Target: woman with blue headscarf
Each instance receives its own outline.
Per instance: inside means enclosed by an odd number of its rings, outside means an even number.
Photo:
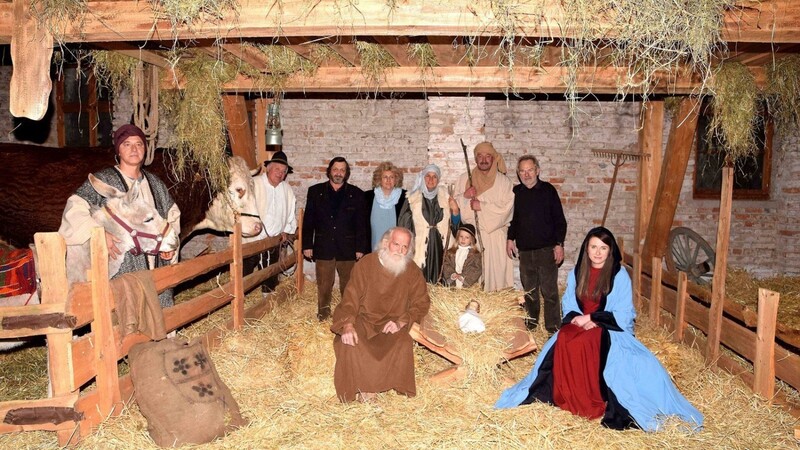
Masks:
[[[447,237],[457,226],[460,221],[460,211],[454,199],[445,192],[440,192],[439,185],[441,174],[440,168],[432,163],[423,168],[417,177],[412,192],[408,196],[407,203],[403,208],[398,219],[398,225],[410,229],[415,236],[413,260],[421,268],[428,283],[438,283],[441,275],[441,270]]]

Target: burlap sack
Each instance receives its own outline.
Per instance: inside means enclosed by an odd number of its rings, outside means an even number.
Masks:
[[[163,447],[175,447],[187,444],[197,444],[209,442],[231,430],[247,424],[247,420],[242,417],[237,404],[226,385],[221,381],[206,350],[198,340],[188,344],[185,339],[167,339],[157,342],[149,342],[134,346],[129,353],[131,376],[135,391],[135,397],[142,413],[148,421],[148,431],[156,444]]]

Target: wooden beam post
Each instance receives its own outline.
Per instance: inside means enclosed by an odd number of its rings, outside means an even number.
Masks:
[[[268,155],[266,149],[266,123],[268,111],[268,105],[273,102],[273,99],[262,98],[257,99],[254,101],[255,105],[253,129],[255,146],[255,160],[257,165],[263,165],[264,161],[271,159],[271,155]]]
[[[234,231],[230,238],[231,246],[233,250],[233,254],[232,261],[230,265],[230,275],[233,282],[234,298],[232,301],[233,330],[240,330],[244,324],[244,299],[243,276],[242,236],[241,223],[237,220],[234,226]]]
[[[641,256],[639,251],[635,250],[633,257],[633,298],[635,309],[639,312],[641,312],[643,306],[641,296],[642,271]]]
[[[59,304],[65,306],[69,289],[66,273],[65,259],[66,247],[64,239],[56,232],[49,233],[34,233],[34,239],[37,255],[37,267],[41,281],[41,304]],[[61,397],[76,391],[71,364],[72,358],[71,352],[72,330],[65,330],[61,332],[47,334],[48,368],[48,376],[51,388],[52,397]],[[73,430],[57,430],[57,437],[60,446],[64,448],[69,442]]]
[[[719,357],[719,350],[725,291],[725,287],[727,272],[727,260],[729,244],[733,181],[733,167],[723,167],[722,174],[721,196],[716,246],[716,255],[712,285],[712,298],[709,313],[709,327],[706,357],[707,364],[713,362]]]
[[[780,297],[778,293],[760,287],[758,295],[758,320],[755,356],[753,363],[755,375],[753,389],[755,393],[771,401],[775,393],[775,336],[778,305]]]
[[[687,325],[685,315],[686,302],[688,297],[687,288],[688,279],[685,272],[679,271],[678,274],[677,299],[676,301],[674,342],[683,342],[686,326]]]
[[[662,300],[662,285],[661,281],[662,269],[662,261],[660,257],[652,257],[652,264],[651,295],[649,306],[649,316],[654,326],[660,325],[661,308]]]
[[[297,215],[298,215],[297,222],[299,225],[297,231],[297,237],[295,243],[295,251],[297,256],[295,272],[296,282],[296,289],[298,294],[303,293],[305,279],[304,274],[304,257],[302,251],[302,227],[304,216],[304,208],[299,208]]]
[[[659,168],[661,167],[663,147],[664,107],[664,101],[648,101],[642,107],[642,122],[638,135],[638,146],[643,158],[640,158],[638,167],[639,187],[636,198],[636,221],[634,225],[634,251],[640,250],[644,238],[648,230],[647,224],[650,217],[659,180]]]
[[[222,101],[226,125],[233,155],[242,157],[247,163],[250,170],[258,166],[255,157],[255,144],[253,140],[253,135],[248,118],[245,99],[243,95],[233,94],[222,94]]]
[[[649,220],[642,253],[643,261],[648,265],[653,257],[664,257],[669,233],[671,229],[681,190],[683,184],[694,137],[696,133],[699,111],[699,99],[695,97],[687,97],[682,100],[678,111],[672,121],[666,152]]]
[[[93,315],[94,319],[90,326],[94,337],[94,350],[97,388],[99,394],[98,413],[102,419],[121,412],[121,398],[119,386],[117,345],[116,345],[111,314],[112,307],[108,268],[108,255],[104,228],[94,227],[91,233],[91,263],[90,276],[92,296]]]

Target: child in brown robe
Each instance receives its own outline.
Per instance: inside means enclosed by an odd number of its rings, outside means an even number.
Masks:
[[[475,227],[467,223],[462,223],[458,228],[456,236],[458,247],[447,250],[445,254],[443,264],[443,280],[445,285],[459,288],[472,286],[479,281],[482,273],[482,256],[475,246],[476,238]]]

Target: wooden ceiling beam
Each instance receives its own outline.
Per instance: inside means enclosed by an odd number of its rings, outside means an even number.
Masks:
[[[248,46],[242,44],[244,43],[229,43],[220,45],[223,49],[240,60],[252,66],[258,70],[263,72],[267,70],[268,62],[266,55],[255,48]]]
[[[142,49],[126,43],[119,42],[115,43],[101,43],[95,46],[104,50],[111,51],[131,57],[161,68],[171,67],[167,59],[156,53],[154,51]]]
[[[172,27],[169,20],[163,19],[163,13],[155,14],[149,3],[136,0],[86,1],[88,13],[81,19],[69,24],[60,38],[65,42],[168,41],[207,38],[240,38],[294,36],[500,36],[504,33],[495,19],[490,3],[476,3],[472,0],[454,0],[438,3],[416,0],[400,3],[389,14],[384,1],[373,0],[347,5],[335,0],[320,0],[310,9],[306,0],[283,0],[281,14],[270,13],[274,5],[274,0],[250,0],[241,4],[237,13],[231,13],[221,19],[196,20],[189,26]],[[759,2],[741,0],[741,4],[724,12],[722,38],[728,42],[800,43],[800,6],[796,0],[763,0]],[[519,24],[516,31],[518,36],[535,37],[571,37],[560,24],[565,23],[559,0],[547,0],[544,5],[534,2],[517,5],[518,17],[537,18]],[[12,2],[0,2],[0,41],[10,41],[13,23]],[[598,38],[614,37],[614,29],[598,25]]]
[[[399,66],[415,66],[418,64],[409,56],[409,45],[411,44],[411,40],[407,37],[401,36],[375,36],[374,39],[376,43],[381,45],[393,58]]]
[[[455,66],[460,65],[465,56],[465,47],[460,44],[461,38],[457,37],[455,38],[448,36],[428,36],[428,40],[437,59],[438,66]]]
[[[512,88],[521,93],[538,93],[561,94],[565,91],[564,81],[568,70],[561,66],[548,66],[537,68],[516,66],[513,72],[497,67],[460,67],[435,67],[421,74],[417,67],[387,68],[383,82],[376,90],[384,92],[496,93],[506,92]],[[320,67],[313,78],[298,76],[289,79],[285,87],[286,92],[343,92],[376,91],[375,86],[368,85],[359,67]],[[588,68],[579,74],[577,90],[581,93],[614,94],[618,93],[617,80],[625,75],[627,68]],[[655,89],[655,93],[675,95],[695,93],[700,86],[700,80],[678,76],[678,80],[667,78]],[[236,80],[225,85],[225,92],[252,92],[255,88],[253,81],[240,75]],[[764,69],[752,69],[759,85],[763,86],[766,79]],[[168,88],[181,87],[173,85],[164,85]],[[178,76],[171,79],[180,81],[182,77]]]

